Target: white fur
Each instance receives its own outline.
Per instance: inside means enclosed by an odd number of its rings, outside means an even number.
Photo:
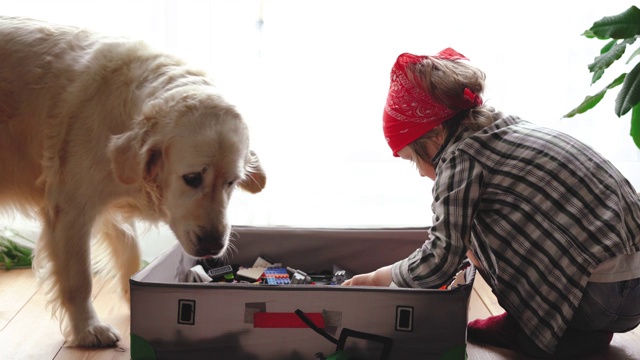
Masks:
[[[0,17],[0,206],[40,217],[43,226],[34,261],[34,267],[49,290],[50,303],[70,346],[113,346],[120,339],[116,331],[98,319],[90,299],[92,281],[90,247],[90,238],[101,239],[109,250],[123,290],[127,293],[129,277],[139,268],[140,256],[132,226],[135,219],[167,223],[187,253],[197,257],[222,255],[227,248],[230,229],[226,216],[228,202],[236,185],[252,193],[261,191],[267,180],[255,154],[249,150],[248,128],[234,108],[223,100],[205,75],[172,56],[156,51],[139,41],[102,36],[85,30],[22,18]],[[191,187],[183,175],[191,175]],[[201,174],[201,183],[193,182]]]

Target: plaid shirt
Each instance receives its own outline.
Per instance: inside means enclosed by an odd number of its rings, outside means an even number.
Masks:
[[[428,241],[410,256],[392,266],[393,281],[399,286],[433,288],[449,282],[470,247],[484,268],[489,283],[496,293],[500,304],[508,313],[516,318],[523,329],[542,349],[552,353],[572,317],[591,274],[598,264],[617,255],[640,252],[640,199],[633,187],[612,164],[591,148],[568,135],[512,117],[505,117],[474,134],[461,134],[442,147],[434,159],[437,175],[433,188],[433,223]]]

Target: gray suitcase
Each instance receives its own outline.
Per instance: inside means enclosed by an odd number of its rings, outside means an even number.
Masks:
[[[131,278],[131,354],[133,360],[150,359],[322,359],[330,360],[361,359],[466,359],[466,331],[468,307],[475,271],[471,265],[461,272],[465,279],[462,285],[448,290],[412,289],[377,287],[344,287],[333,285],[271,285],[232,283],[186,283],[188,270],[196,264],[196,259],[188,257],[177,244]],[[309,270],[341,268],[352,274],[368,272],[406,257],[422,244],[427,236],[427,228],[371,229],[335,229],[268,227],[234,227],[234,246],[238,249],[230,253],[227,263],[252,264],[258,256],[267,256],[291,268]]]

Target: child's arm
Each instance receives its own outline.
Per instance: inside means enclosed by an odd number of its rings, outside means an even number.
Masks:
[[[392,282],[391,267],[393,265],[389,265],[378,269],[372,272],[364,274],[356,275],[350,279],[345,281],[342,285],[345,286],[390,286]]]

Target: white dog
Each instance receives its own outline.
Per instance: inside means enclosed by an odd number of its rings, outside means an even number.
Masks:
[[[43,228],[36,249],[34,268],[50,288],[50,303],[70,346],[114,346],[119,339],[117,332],[98,318],[90,300],[92,281],[90,246],[92,237],[101,239],[108,247],[123,290],[128,291],[128,278],[139,269],[140,256],[132,226],[134,219],[167,222],[187,254],[197,257],[220,256],[227,248],[230,229],[226,216],[227,205],[236,186],[252,193],[260,192],[267,180],[255,154],[249,148],[248,128],[238,112],[219,95],[208,78],[172,56],[153,50],[142,42],[102,36],[85,30],[16,17],[0,17],[0,205],[40,217]]]

